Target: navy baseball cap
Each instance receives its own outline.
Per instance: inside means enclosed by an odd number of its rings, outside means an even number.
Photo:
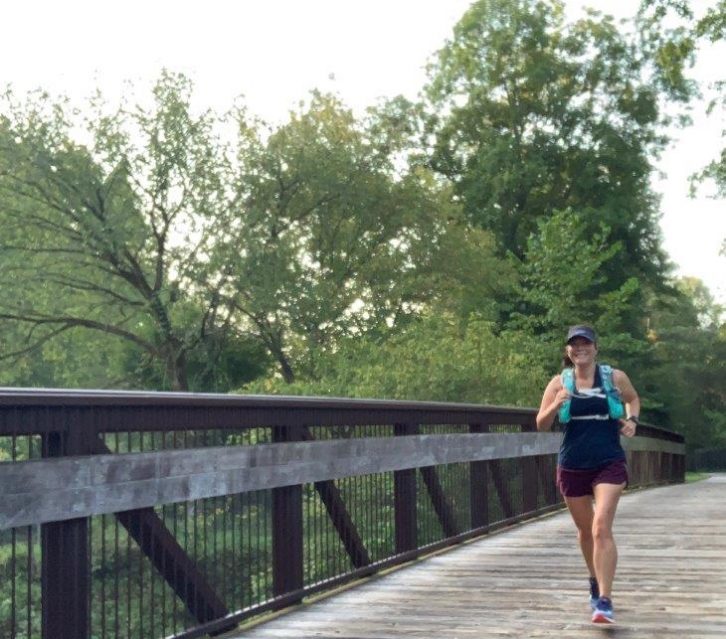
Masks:
[[[595,332],[591,327],[584,325],[576,325],[571,327],[568,332],[566,342],[568,343],[576,337],[583,337],[588,340],[594,343],[598,340],[597,339]]]

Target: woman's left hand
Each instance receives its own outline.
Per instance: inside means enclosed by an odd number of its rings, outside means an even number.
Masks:
[[[634,437],[636,429],[636,424],[632,420],[620,419],[621,429],[620,427],[620,432],[623,436],[630,437]]]

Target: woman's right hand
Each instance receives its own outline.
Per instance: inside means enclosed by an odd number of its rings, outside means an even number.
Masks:
[[[541,431],[550,429],[554,421],[557,412],[562,404],[569,399],[571,395],[569,391],[563,387],[559,375],[552,378],[548,384],[544,392],[536,419],[537,429]]]
[[[564,404],[568,400],[572,397],[570,391],[563,387],[558,391],[555,396],[554,403],[558,408]]]

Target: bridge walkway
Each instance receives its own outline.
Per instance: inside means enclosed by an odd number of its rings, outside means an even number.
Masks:
[[[625,493],[621,501],[614,529],[620,556],[614,594],[617,625],[605,627],[590,624],[586,572],[576,542],[575,528],[565,511],[458,546],[319,600],[305,603],[254,626],[240,629],[226,636],[230,639],[402,639],[411,638],[456,639],[499,637],[532,637],[558,639],[602,639],[603,634],[621,639],[723,639],[726,635],[726,475],[714,475],[704,481]]]

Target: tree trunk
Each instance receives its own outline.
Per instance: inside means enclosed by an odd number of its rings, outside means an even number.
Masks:
[[[173,344],[167,347],[166,366],[166,370],[169,381],[170,379],[171,390],[177,392],[187,392],[189,389],[187,365],[186,356],[184,350],[177,344]]]
[[[289,363],[284,354],[280,352],[277,358],[280,365],[281,372],[286,383],[290,384],[295,381],[295,376],[293,371]]]

